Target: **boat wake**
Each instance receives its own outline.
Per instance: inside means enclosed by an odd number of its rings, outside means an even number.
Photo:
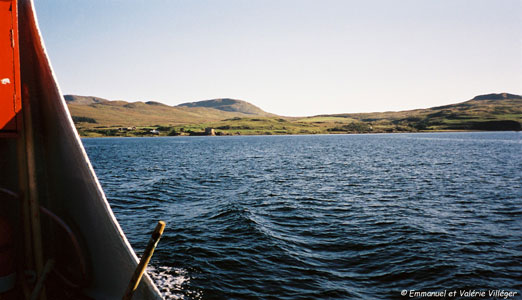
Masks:
[[[186,270],[180,268],[176,268],[165,266],[155,267],[150,265],[146,270],[160,291],[163,296],[164,300],[183,299],[187,299],[185,295],[187,291],[182,288],[185,286],[189,283],[190,279]],[[190,299],[198,299],[202,297],[196,295],[192,295]]]

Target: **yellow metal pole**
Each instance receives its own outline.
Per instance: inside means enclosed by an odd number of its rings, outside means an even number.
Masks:
[[[39,274],[39,277],[31,296],[30,300],[37,300],[40,295],[41,292],[44,287],[44,283],[47,278],[47,277],[53,268],[55,263],[55,259],[49,259],[46,263],[43,270],[42,269],[42,274]]]
[[[122,299],[124,300],[128,300],[132,299],[133,294],[138,287],[144,272],[150,260],[162,234],[166,225],[164,221],[159,221],[152,235],[136,269],[133,275],[124,295]]]
[[[25,161],[27,169],[25,170],[20,170],[20,172],[27,171],[27,184],[28,190],[26,191],[29,200],[28,204],[30,215],[32,234],[34,260],[37,274],[42,274],[43,268],[43,253],[41,229],[39,197],[37,181],[34,137],[31,110],[30,96],[28,87],[24,85],[22,98],[23,104],[23,125],[25,148]],[[39,299],[46,300],[45,288],[43,288]]]
[[[32,238],[31,215],[29,206],[29,199],[28,186],[26,154],[25,135],[24,130],[21,128],[17,142],[18,173],[19,187],[20,191],[22,191],[19,196],[22,214],[23,234],[24,263],[20,264],[21,270],[20,274],[23,274],[23,271],[28,270],[33,270],[34,268],[33,242]],[[24,295],[26,300],[31,296],[27,285],[24,279]]]

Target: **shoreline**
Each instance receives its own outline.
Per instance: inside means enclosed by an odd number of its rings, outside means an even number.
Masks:
[[[97,138],[166,138],[189,137],[230,137],[253,136],[322,136],[326,135],[330,136],[339,135],[366,135],[389,134],[412,134],[435,133],[459,133],[488,132],[516,132],[520,133],[522,131],[510,130],[427,130],[425,131],[412,131],[390,132],[363,132],[329,133],[318,133],[314,134],[308,133],[300,133],[278,134],[244,134],[232,135],[234,134],[226,135],[178,135],[174,136],[164,135],[137,135],[133,136],[123,135],[112,135],[92,136],[88,136],[80,135],[80,138],[84,139]]]

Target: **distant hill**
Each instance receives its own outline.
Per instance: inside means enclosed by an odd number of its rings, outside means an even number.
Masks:
[[[397,125],[408,126],[420,130],[521,130],[522,114],[522,96],[505,93],[498,94],[489,94],[477,96],[470,100],[460,103],[423,109],[394,112],[365,113],[349,114],[337,114],[328,116],[349,118],[364,122],[383,123],[391,123]]]
[[[258,116],[274,116],[245,101],[228,99],[221,99],[196,102],[183,104],[178,106],[171,106],[158,102],[153,101],[141,102],[130,102],[119,100],[109,100],[97,97],[72,95],[65,95],[64,97],[67,103],[72,116],[76,124],[83,127],[120,126],[142,126],[192,124],[217,121],[225,119]]]
[[[319,115],[308,117],[283,117],[268,113],[256,106],[245,101],[225,98],[186,103],[174,107],[154,101],[141,102],[113,101],[97,97],[88,96],[66,95],[65,97],[75,124],[82,135],[95,136],[106,136],[121,135],[128,136],[145,135],[150,128],[161,128],[160,135],[175,134],[198,134],[208,127],[215,128],[219,134],[298,134],[404,132],[460,130],[522,130],[522,96],[506,93],[479,95],[465,102],[423,109],[393,112],[358,113]],[[131,132],[120,129],[123,127],[143,127]]]
[[[68,104],[88,105],[98,103],[104,103],[110,101],[105,99],[97,97],[89,96],[66,95],[65,95],[64,98]]]
[[[514,99],[522,99],[522,96],[506,93],[502,93],[498,94],[489,94],[477,96],[472,99],[473,100],[495,100]]]
[[[248,102],[242,100],[238,100],[227,98],[223,98],[221,99],[217,99],[207,100],[195,102],[185,103],[178,105],[178,107],[190,107],[192,108],[197,107],[212,108],[223,111],[232,112],[237,112],[251,115],[266,116],[277,116],[264,111],[258,107]]]

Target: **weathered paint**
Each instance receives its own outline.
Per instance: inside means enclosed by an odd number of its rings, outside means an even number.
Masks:
[[[0,0],[0,94],[0,137],[12,136],[16,136],[21,124],[21,114],[19,114],[21,110],[20,75],[19,49],[18,46],[18,35],[17,0]]]

